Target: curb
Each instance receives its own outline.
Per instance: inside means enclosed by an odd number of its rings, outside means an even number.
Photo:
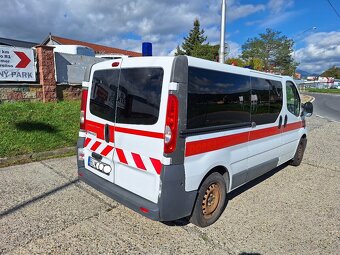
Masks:
[[[10,157],[0,158],[0,168],[12,165],[21,164],[38,161],[46,159],[53,158],[68,156],[77,154],[76,153],[76,148],[74,147],[65,147],[67,148],[62,148],[51,151],[39,152],[21,155]]]

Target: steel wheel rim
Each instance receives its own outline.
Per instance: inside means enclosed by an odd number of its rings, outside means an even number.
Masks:
[[[205,218],[209,218],[216,210],[220,202],[221,193],[219,184],[215,183],[212,183],[207,189],[204,195],[202,203],[202,211]]]

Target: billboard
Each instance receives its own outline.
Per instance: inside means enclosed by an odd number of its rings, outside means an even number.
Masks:
[[[35,65],[34,58],[34,54],[32,49],[15,47],[0,46],[0,81],[25,81],[29,82],[36,81]]]

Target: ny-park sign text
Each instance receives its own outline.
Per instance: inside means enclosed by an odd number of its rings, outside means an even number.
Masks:
[[[32,49],[13,47],[4,47],[0,46],[0,81],[25,81],[29,82],[36,81],[35,68],[34,55]]]

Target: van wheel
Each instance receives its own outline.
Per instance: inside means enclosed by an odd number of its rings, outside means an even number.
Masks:
[[[299,166],[301,164],[303,157],[304,153],[307,143],[307,139],[305,138],[301,138],[299,143],[295,154],[293,158],[290,162],[290,165],[295,166]]]
[[[190,222],[200,227],[206,227],[216,222],[222,213],[226,205],[226,184],[224,179],[222,175],[216,172],[214,172],[205,179],[200,188],[198,194],[192,215],[191,214]]]

